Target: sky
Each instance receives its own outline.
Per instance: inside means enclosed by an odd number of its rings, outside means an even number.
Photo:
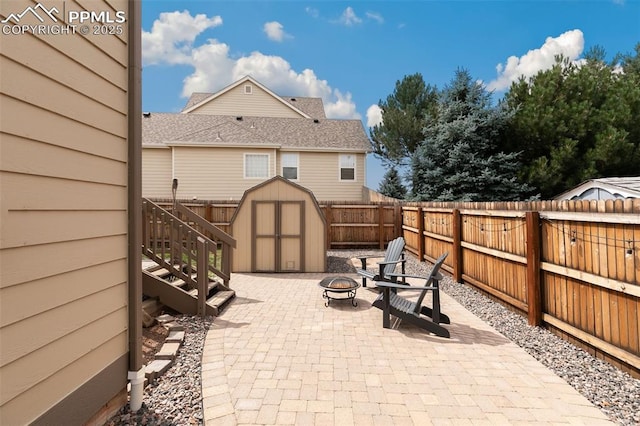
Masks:
[[[361,119],[366,132],[381,119],[377,104],[393,92],[396,82],[408,75],[420,73],[427,84],[441,88],[450,83],[457,69],[465,69],[499,99],[519,76],[531,76],[553,64],[555,55],[560,54],[578,62],[591,47],[600,46],[610,60],[618,53],[632,53],[640,38],[640,0],[539,0],[517,1],[506,0],[394,1],[284,1],[142,0],[143,34],[143,110],[154,112],[180,112],[192,92],[216,92],[248,74],[280,96],[322,97],[328,118]],[[376,190],[385,172],[382,162],[371,154],[367,158],[367,186]]]

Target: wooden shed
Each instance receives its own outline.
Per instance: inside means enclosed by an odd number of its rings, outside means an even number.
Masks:
[[[307,189],[280,176],[276,176],[247,190],[246,190],[231,221],[231,232],[238,243],[233,255],[232,268],[233,272],[324,272],[326,268],[326,224],[324,216],[313,193]]]

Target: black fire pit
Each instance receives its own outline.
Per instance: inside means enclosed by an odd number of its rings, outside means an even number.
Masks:
[[[353,307],[357,306],[357,302],[355,300],[356,291],[360,286],[360,284],[351,278],[342,276],[338,276],[336,277],[328,277],[323,279],[319,282],[319,286],[324,289],[322,297],[326,299],[325,306],[328,307],[331,300],[351,300]],[[333,296],[329,293],[346,294],[346,296],[336,297]]]

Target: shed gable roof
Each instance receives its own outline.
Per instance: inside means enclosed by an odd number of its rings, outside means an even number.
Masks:
[[[247,197],[252,193],[262,188],[276,183],[280,183],[291,186],[302,192],[306,193],[310,198],[315,209],[322,222],[326,224],[326,221],[318,202],[312,191],[305,187],[289,180],[281,176],[277,175],[248,189],[244,193],[230,221],[232,227],[238,214],[242,206],[246,201]]]

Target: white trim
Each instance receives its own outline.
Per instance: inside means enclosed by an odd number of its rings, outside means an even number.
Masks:
[[[270,170],[271,158],[271,154],[267,153],[251,152],[244,152],[243,155],[243,179],[256,179],[258,180],[267,179],[271,176]],[[266,157],[267,161],[266,176],[247,176],[247,155],[255,156],[259,156]]]
[[[357,182],[357,158],[355,154],[339,154],[338,157],[338,180],[341,182],[348,182],[350,183]],[[342,165],[342,158],[348,156],[353,157],[353,170],[354,178],[352,179],[342,179],[342,174],[341,172],[343,168]],[[345,169],[349,169],[351,167],[344,167]]]
[[[300,157],[298,152],[282,152],[280,155],[280,175],[286,179],[295,182],[300,181]],[[288,155],[291,156],[295,156],[296,179],[291,179],[284,176],[284,163],[283,158]],[[293,166],[286,166],[289,167],[295,167]]]
[[[244,87],[244,92],[242,92],[246,95],[249,95],[253,94],[252,87],[253,86],[249,84],[245,84]]]

